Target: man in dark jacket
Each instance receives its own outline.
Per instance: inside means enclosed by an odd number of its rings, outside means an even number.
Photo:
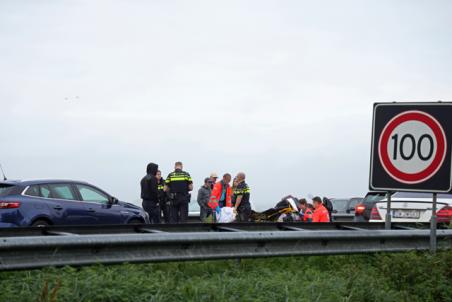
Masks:
[[[211,178],[205,178],[204,183],[204,185],[200,187],[199,191],[198,189],[197,201],[200,207],[200,219],[203,223],[207,217],[208,216],[212,213],[212,211],[208,205],[209,199],[210,201],[211,189],[211,184],[212,182]]]
[[[142,178],[141,183],[141,197],[143,201],[142,204],[143,208],[149,215],[150,223],[160,223],[160,209],[158,191],[158,182],[156,176],[158,169],[158,165],[150,162],[147,166],[147,175]]]

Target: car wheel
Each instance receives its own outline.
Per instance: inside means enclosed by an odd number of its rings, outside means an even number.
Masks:
[[[128,223],[129,224],[143,224],[143,221],[139,219],[135,218],[131,219]]]
[[[37,220],[30,226],[35,227],[45,227],[50,225],[50,223],[48,221],[44,220]]]

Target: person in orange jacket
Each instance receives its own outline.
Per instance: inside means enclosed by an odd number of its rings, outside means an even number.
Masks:
[[[313,204],[315,209],[312,218],[312,222],[330,222],[329,212],[328,211],[324,206],[320,197],[317,196],[313,198]]]
[[[227,173],[223,175],[223,179],[215,184],[211,194],[210,200],[208,205],[211,208],[218,211],[218,206],[219,208],[226,207],[232,207],[231,199],[232,191],[230,186],[231,178],[231,174]]]
[[[299,200],[300,213],[300,217],[303,222],[312,222],[313,214],[312,210],[310,209],[306,200],[306,199],[303,198]]]

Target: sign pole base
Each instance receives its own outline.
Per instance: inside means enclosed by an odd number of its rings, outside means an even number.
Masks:
[[[437,193],[433,193],[432,213],[430,228],[430,252],[434,254],[436,253],[437,249],[437,212],[436,214],[437,208]]]
[[[391,192],[388,191],[387,194],[387,206],[385,220],[385,229],[387,230],[391,230]]]

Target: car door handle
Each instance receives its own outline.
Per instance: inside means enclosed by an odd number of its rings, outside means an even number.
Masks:
[[[52,207],[57,210],[61,210],[64,208],[59,205],[56,206]]]
[[[94,208],[88,208],[88,212],[96,212]]]

